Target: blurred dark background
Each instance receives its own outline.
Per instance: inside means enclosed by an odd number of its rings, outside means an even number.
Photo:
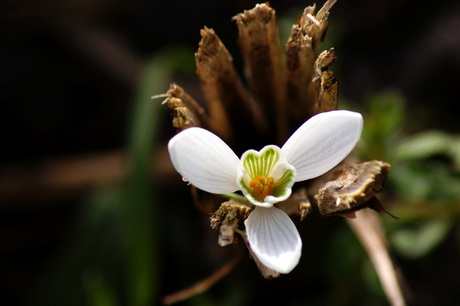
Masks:
[[[138,239],[135,229],[132,236],[126,236],[125,226],[152,232],[142,239],[155,241],[146,260],[152,270],[146,280],[145,299],[139,298],[138,303],[158,304],[162,296],[186,287],[210,274],[237,252],[230,247],[222,249],[215,244],[217,233],[209,228],[206,216],[194,208],[187,189],[169,166],[163,145],[174,133],[166,107],[156,108],[151,139],[154,149],[152,193],[152,226],[138,227],[124,221],[131,212],[120,206],[123,190],[125,152],[129,150],[136,118],[136,100],[158,105],[161,100],[150,100],[150,96],[165,92],[173,80],[200,99],[197,79],[194,75],[194,55],[200,39],[199,31],[204,25],[213,28],[233,55],[236,67],[241,71],[241,61],[236,40],[237,30],[231,17],[256,5],[256,1],[183,1],[107,0],[21,1],[3,0],[0,4],[0,98],[2,105],[0,116],[1,143],[0,182],[0,303],[4,305],[135,305],[130,296],[130,268],[120,268],[127,261],[137,262],[127,241]],[[335,46],[337,59],[333,66],[339,80],[341,101],[361,108],[371,96],[385,90],[395,90],[403,96],[406,119],[402,128],[407,134],[434,129],[454,135],[460,132],[457,109],[460,66],[460,5],[459,1],[339,0],[332,10],[327,41],[320,49]],[[273,281],[263,280],[252,262],[245,257],[235,271],[205,294],[186,302],[193,305],[241,305],[275,301],[281,304],[386,305],[386,300],[374,275],[352,273],[365,255],[346,225],[337,219],[320,219],[317,215],[312,222],[299,223],[305,246],[301,264],[293,273]],[[458,221],[453,223],[430,254],[415,260],[395,254],[417,305],[453,305],[460,302],[460,295],[457,291],[460,280]],[[283,45],[292,25],[310,1],[270,1],[279,16]],[[157,75],[150,90],[138,89],[148,66]],[[149,65],[168,62],[171,67]],[[138,210],[133,215],[147,213]]]

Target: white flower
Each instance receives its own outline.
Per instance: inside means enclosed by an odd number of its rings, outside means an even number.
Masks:
[[[249,150],[244,153],[240,160],[232,150],[217,136],[205,129],[194,127],[182,131],[170,140],[168,148],[174,167],[185,179],[198,188],[213,194],[226,194],[241,190],[244,195],[255,207],[245,222],[246,232],[251,249],[260,261],[267,267],[281,273],[289,273],[297,264],[301,256],[302,242],[300,236],[294,224],[287,214],[272,205],[289,198],[293,183],[318,177],[333,168],[349,154],[360,138],[363,122],[362,116],[358,113],[340,110],[321,113],[309,119],[289,138],[282,148],[272,145],[265,146],[260,152]]]

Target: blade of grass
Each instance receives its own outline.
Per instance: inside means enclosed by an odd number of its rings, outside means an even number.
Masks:
[[[158,247],[159,231],[157,225],[159,218],[158,203],[155,202],[155,192],[150,171],[155,154],[154,147],[155,139],[158,131],[159,111],[161,103],[149,99],[152,95],[166,91],[169,78],[173,69],[181,68],[180,63],[184,61],[183,50],[177,49],[157,54],[145,67],[138,88],[137,95],[131,119],[131,123],[127,149],[128,153],[128,174],[123,188],[122,199],[122,230],[124,234],[123,240],[126,253],[125,270],[125,276],[127,300],[127,305],[152,305],[156,298],[159,285],[159,251]]]

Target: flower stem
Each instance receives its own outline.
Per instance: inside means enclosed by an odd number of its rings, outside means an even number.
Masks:
[[[230,194],[220,194],[220,196],[237,201],[242,204],[252,208],[253,207],[251,203],[243,196],[238,194],[232,193]]]

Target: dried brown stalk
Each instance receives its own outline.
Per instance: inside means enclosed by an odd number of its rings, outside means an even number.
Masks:
[[[310,102],[309,105],[309,110],[312,115],[322,112],[337,109],[338,88],[338,84],[334,74],[330,67],[335,59],[334,55],[335,53],[334,48],[322,52],[315,61],[312,80],[309,86],[308,98]]]
[[[310,27],[312,32],[307,31],[314,39],[314,47],[316,51],[320,44],[323,40],[329,25],[328,17],[331,9],[335,4],[338,0],[327,0],[324,4],[313,19],[309,15],[304,13],[301,18],[304,19],[309,19],[312,23],[316,25],[316,27]],[[301,24],[305,24],[306,27],[310,23],[301,21]]]
[[[213,30],[205,27],[201,32],[202,38],[200,42],[198,51],[195,55],[196,61],[196,70],[201,82],[201,86],[209,108],[209,112],[212,119],[210,123],[211,129],[221,136],[227,141],[231,141],[234,137],[230,122],[245,122],[250,129],[252,124],[261,132],[265,128],[264,124],[266,121],[261,112],[258,112],[256,104],[244,87],[234,68],[231,56],[227,50]]]
[[[209,126],[209,119],[205,113],[204,109],[189,95],[179,86],[175,84],[171,84],[170,88],[167,93],[167,97],[163,104],[167,104],[169,108],[172,112],[173,122],[173,126],[178,129],[182,130],[192,126],[201,126],[205,127]]]
[[[287,99],[294,106],[290,108],[289,116],[294,119],[297,126],[304,120],[307,113],[307,116],[312,114],[309,97],[309,86],[312,80],[313,66],[316,56],[312,46],[312,38],[308,35],[303,34],[300,25],[294,25],[289,39],[286,46],[287,85],[287,91],[286,95]]]
[[[338,83],[336,78],[332,70],[328,69],[323,72],[321,79],[321,87],[322,91],[320,95],[320,99],[318,105],[318,113],[322,112],[327,111],[333,110],[337,108],[338,96]]]
[[[331,69],[331,65],[335,59],[335,52],[334,47],[330,49],[322,52],[318,57],[315,63],[315,70],[316,74],[312,81],[313,85],[318,79],[320,85],[319,88],[320,89],[317,95],[318,100],[315,111],[318,113],[326,111],[334,110],[337,108],[338,96],[338,83],[336,78],[334,74]]]
[[[278,139],[284,140],[288,136],[286,111],[284,66],[282,62],[281,50],[279,42],[277,24],[275,11],[266,4],[258,4],[254,9],[248,10],[235,16],[239,34],[239,43],[245,67],[245,75],[254,96],[261,106],[261,112],[267,116],[267,120],[272,123],[272,129],[278,132]]]
[[[111,152],[64,158],[46,160],[24,165],[15,165],[3,166],[0,170],[0,205],[9,205],[17,203],[23,203],[34,204],[46,201],[53,201],[72,197],[100,184],[120,183],[127,173],[127,164],[126,155],[120,151]],[[155,161],[152,167],[152,175],[157,178],[161,178],[163,182],[173,181],[177,175],[173,168],[166,147],[155,152]]]
[[[377,213],[371,210],[362,210],[357,213],[357,218],[353,219],[346,219],[348,223],[356,235],[367,252],[375,268],[385,293],[389,302],[392,306],[404,306],[406,303],[397,273],[388,250],[387,244],[380,220],[378,217]]]
[[[204,292],[232,271],[242,258],[242,252],[238,252],[231,260],[226,263],[219,269],[205,279],[199,282],[188,288],[172,294],[165,296],[161,302],[165,305],[171,305],[182,301],[191,298],[191,297]]]
[[[336,103],[332,104],[323,102],[326,107],[319,108],[321,85],[325,84],[328,88],[332,89],[331,82],[332,78],[313,86],[311,83],[314,76],[314,69],[317,64],[313,65],[317,57],[319,45],[323,41],[328,25],[328,19],[329,11],[337,0],[327,1],[314,17],[315,5],[306,8],[300,18],[298,24],[294,25],[289,39],[286,46],[287,86],[286,100],[296,107],[291,107],[289,114],[294,121],[295,127],[304,121],[306,116],[310,117],[321,111],[331,110],[336,108]],[[338,89],[334,88],[336,94]],[[321,80],[322,73],[319,77]]]

